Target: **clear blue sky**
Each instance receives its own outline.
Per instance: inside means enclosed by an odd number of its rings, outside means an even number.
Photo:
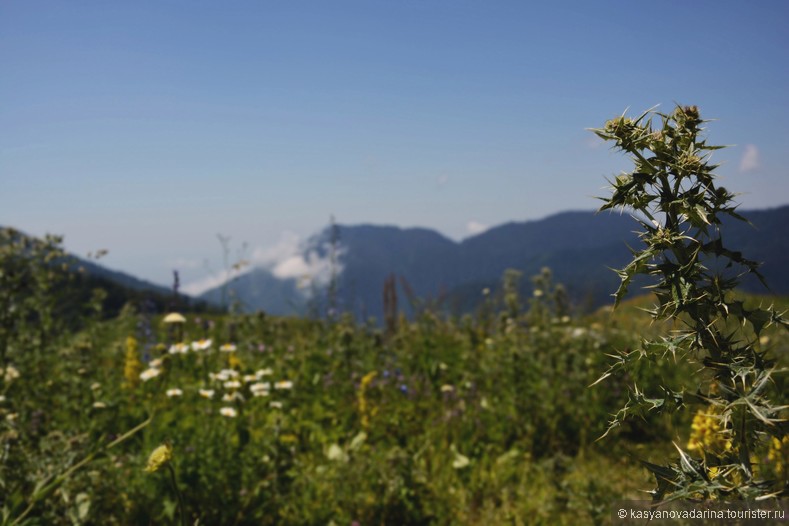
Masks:
[[[700,105],[703,117],[720,119],[708,125],[711,142],[737,145],[718,154],[724,186],[741,193],[742,208],[760,208],[789,203],[789,1],[542,2],[454,1],[135,1],[131,2],[6,0],[0,3],[0,222],[38,235],[48,232],[65,235],[65,246],[79,255],[108,248],[107,265],[165,285],[177,266],[188,282],[206,277],[205,260],[216,271],[221,253],[216,233],[231,236],[234,248],[245,240],[260,261],[324,227],[333,213],[342,224],[368,223],[431,227],[455,239],[506,221],[536,219],[566,209],[594,209],[607,177],[629,167],[626,160],[595,141],[587,130],[630,107],[634,113],[658,104],[669,111],[675,102]]]

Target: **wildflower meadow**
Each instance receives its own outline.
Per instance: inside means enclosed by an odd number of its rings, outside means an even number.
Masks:
[[[259,313],[183,312],[176,301],[167,312],[150,312],[130,302],[116,318],[103,315],[100,291],[86,305],[73,305],[62,295],[68,275],[59,239],[33,240],[5,229],[0,244],[0,519],[3,525],[161,524],[212,525],[610,524],[614,501],[682,498],[703,500],[772,499],[786,496],[789,473],[785,372],[789,339],[781,313],[789,304],[785,298],[740,294],[735,280],[723,282],[703,254],[712,251],[750,269],[749,261],[717,243],[717,214],[729,212],[729,195],[716,189],[702,150],[697,109],[679,108],[674,114],[615,119],[597,132],[636,156],[636,172],[615,180],[611,205],[643,212],[646,248],[622,274],[624,286],[639,271],[660,279],[654,288],[617,299],[618,305],[585,313],[573,305],[548,268],[533,278],[509,270],[497,289],[479,291],[482,302],[476,312],[457,317],[427,307],[411,318],[394,312],[385,320],[282,318]],[[524,298],[517,283],[531,278],[532,294]],[[646,120],[653,117],[661,123],[654,131]]]

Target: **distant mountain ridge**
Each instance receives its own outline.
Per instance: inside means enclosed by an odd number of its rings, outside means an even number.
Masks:
[[[444,299],[444,309],[458,313],[468,311],[481,301],[481,289],[498,287],[505,270],[512,268],[523,272],[522,287],[525,294],[530,294],[529,278],[545,267],[551,268],[556,281],[564,284],[575,303],[595,306],[607,303],[618,284],[618,277],[609,269],[623,267],[631,259],[628,246],[637,247],[641,245],[635,232],[640,226],[628,215],[584,211],[567,211],[534,221],[505,223],[457,243],[430,229],[367,225],[336,226],[341,249],[336,276],[336,303],[340,310],[354,314],[359,319],[382,316],[382,286],[389,275],[396,275],[401,308],[406,302],[407,291],[420,298]],[[773,294],[789,294],[789,275],[785,271],[789,262],[789,209],[788,205],[772,209],[741,212],[753,225],[727,218],[722,228],[724,243],[732,249],[742,251],[747,258],[765,262],[761,269]],[[267,269],[257,269],[234,279],[227,287],[243,308],[250,311],[263,310],[273,314],[304,314],[310,307],[310,301],[293,278],[280,279]],[[310,239],[302,250],[326,257],[332,233],[329,227]],[[325,295],[312,298],[312,306],[322,312],[329,304]],[[743,283],[746,290],[768,292],[752,279]],[[202,299],[216,301],[218,288],[201,295]]]

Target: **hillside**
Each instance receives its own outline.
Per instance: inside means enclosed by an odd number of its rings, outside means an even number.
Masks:
[[[128,302],[143,310],[154,312],[161,312],[173,307],[184,308],[194,311],[203,311],[210,308],[207,302],[179,294],[178,298],[174,298],[171,290],[137,278],[129,274],[102,266],[96,262],[70,254],[65,254],[53,261],[51,269],[55,272],[52,278],[56,285],[60,300],[56,312],[70,323],[80,318],[95,290],[100,289],[105,293],[102,303],[102,315],[108,318],[115,317]],[[32,246],[40,240],[14,229],[0,227],[7,234],[0,238],[1,242],[15,243],[20,242]],[[10,252],[5,256],[13,258],[21,255]],[[4,265],[11,265],[11,261],[5,261]]]

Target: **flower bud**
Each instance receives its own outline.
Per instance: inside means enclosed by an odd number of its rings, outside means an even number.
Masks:
[[[170,462],[172,458],[172,447],[168,444],[165,443],[156,448],[149,456],[145,470],[146,472],[153,473],[159,470],[163,466]]]

